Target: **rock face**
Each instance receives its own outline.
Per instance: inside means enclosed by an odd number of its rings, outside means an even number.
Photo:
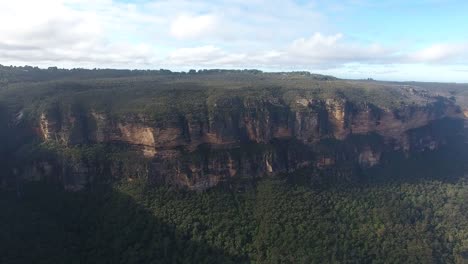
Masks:
[[[463,111],[464,119],[464,131],[465,139],[465,143],[468,143],[468,109],[464,109]]]
[[[260,177],[265,175],[290,172],[307,167],[317,169],[338,168],[343,164],[353,164],[365,168],[378,165],[388,152],[399,151],[407,155],[416,151],[433,150],[444,144],[446,138],[458,133],[459,128],[436,134],[434,127],[444,120],[454,124],[462,124],[463,112],[449,100],[439,99],[423,105],[403,106],[395,110],[384,109],[371,104],[356,105],[343,99],[328,99],[324,100],[299,98],[291,105],[275,99],[263,100],[232,98],[208,106],[205,113],[175,114],[162,120],[156,120],[144,115],[129,115],[118,118],[92,109],[51,107],[37,118],[38,136],[47,142],[53,142],[66,147],[99,144],[126,144],[134,150],[136,155],[141,155],[147,163],[134,169],[133,173],[146,177],[155,184],[166,183],[198,190],[206,189],[228,179],[238,177]],[[86,174],[95,174],[99,166],[116,178],[131,177],[132,171],[123,172],[117,163],[107,164],[77,161],[74,166],[55,170],[64,179],[76,174],[76,180],[67,180],[70,189],[78,189],[86,184]],[[55,169],[42,169],[45,178]],[[46,166],[65,166],[58,163]]]

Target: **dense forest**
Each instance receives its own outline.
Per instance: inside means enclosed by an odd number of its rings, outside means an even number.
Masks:
[[[452,182],[426,181],[411,184],[397,183],[381,186],[365,186],[354,188],[318,191],[303,187],[292,187],[279,180],[265,180],[243,193],[217,189],[202,193],[189,193],[166,188],[148,189],[138,183],[121,184],[113,189],[97,189],[87,193],[70,193],[54,192],[43,186],[35,186],[36,191],[27,191],[27,195],[19,200],[2,194],[1,243],[1,263],[228,263],[232,262],[277,263],[458,263],[468,255],[467,209],[465,201],[468,197],[468,187],[465,181]]]

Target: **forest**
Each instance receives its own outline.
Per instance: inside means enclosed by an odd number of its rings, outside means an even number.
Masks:
[[[468,196],[468,180],[462,173],[467,170],[466,151],[460,148],[436,154],[427,154],[400,162],[397,166],[382,166],[366,173],[375,178],[359,184],[321,186],[296,181],[289,175],[266,178],[253,182],[231,182],[203,192],[194,192],[168,186],[152,186],[143,180],[127,180],[108,185],[100,185],[78,192],[66,192],[57,185],[38,183],[26,184],[20,196],[14,192],[3,192],[0,201],[2,209],[0,218],[1,250],[0,263],[464,263],[468,257],[468,209],[466,203]],[[440,161],[429,169],[426,164]]]

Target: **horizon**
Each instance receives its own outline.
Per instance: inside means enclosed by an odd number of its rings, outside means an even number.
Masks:
[[[50,70],[51,68],[55,68],[58,70],[87,70],[91,71],[96,70],[111,70],[134,71],[154,71],[167,70],[171,72],[171,73],[188,74],[190,70],[195,70],[195,74],[203,73],[204,70],[210,71],[214,70],[231,71],[259,71],[262,73],[278,74],[285,73],[308,73],[312,75],[317,75],[328,76],[336,78],[339,80],[360,81],[390,82],[405,83],[430,83],[453,84],[466,85],[468,82],[457,82],[429,81],[407,80],[394,80],[376,79],[371,77],[365,78],[341,78],[337,76],[308,71],[309,70],[300,70],[278,71],[268,71],[252,68],[198,68],[186,70],[175,70],[163,68],[146,69],[144,68],[93,68],[77,67],[71,68],[52,66],[45,66],[23,65],[6,65],[0,64],[0,67],[14,67],[18,68],[27,67],[37,68],[41,70]]]
[[[256,0],[248,2],[221,0],[194,1],[180,0],[48,0],[42,1],[18,0],[3,2],[0,14],[0,64],[15,65],[36,65],[43,68],[53,65],[62,68],[167,69],[174,71],[187,71],[191,69],[257,69],[269,72],[305,71],[347,79],[372,79],[386,81],[411,81],[468,83],[468,29],[463,26],[468,3],[454,0],[383,1],[357,0],[330,1],[318,0],[296,0],[274,1]]]

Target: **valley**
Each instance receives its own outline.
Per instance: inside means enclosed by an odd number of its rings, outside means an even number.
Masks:
[[[463,263],[468,257],[468,234],[466,213],[468,158],[465,93],[464,86],[454,88],[448,84],[405,83],[347,80],[304,72],[268,73],[251,70],[239,71],[211,70],[188,73],[164,71],[77,70],[38,69],[2,67],[0,93],[1,172],[0,263],[153,263],[219,263]]]

